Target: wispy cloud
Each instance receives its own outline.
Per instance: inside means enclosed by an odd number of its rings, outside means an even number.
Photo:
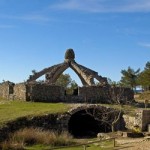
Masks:
[[[150,48],[150,43],[146,43],[142,42],[144,43],[139,43],[137,44],[143,47]]]
[[[107,12],[150,12],[150,0],[116,0],[117,1],[113,0],[60,0],[59,3],[56,3],[50,6],[51,9],[64,10],[70,10],[83,11],[96,13]]]

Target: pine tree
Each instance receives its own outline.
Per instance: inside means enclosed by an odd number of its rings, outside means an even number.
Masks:
[[[137,87],[136,86],[138,85],[138,79],[137,81],[138,77],[139,74],[140,70],[141,69],[137,69],[136,71],[133,71],[135,70],[129,67],[128,68],[127,70],[121,70],[122,75],[121,79],[120,83],[121,81],[121,85],[122,84],[125,86],[129,87],[133,89]]]

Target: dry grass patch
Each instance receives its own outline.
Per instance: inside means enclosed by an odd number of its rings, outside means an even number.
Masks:
[[[8,140],[2,143],[2,149],[5,150],[14,149],[19,150],[24,149],[25,146],[35,145],[39,144],[44,145],[48,145],[53,147],[56,146],[66,146],[70,145],[75,144],[75,141],[74,141],[72,136],[67,132],[62,132],[59,134],[58,132],[50,131],[45,131],[41,129],[37,128],[27,128],[20,130],[11,135],[10,136]]]

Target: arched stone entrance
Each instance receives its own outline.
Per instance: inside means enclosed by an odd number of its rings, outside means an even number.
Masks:
[[[75,137],[95,137],[100,131],[100,133],[104,133],[111,132],[111,126],[112,120],[113,122],[116,117],[117,114],[118,116],[119,111],[115,109],[108,107],[98,105],[94,104],[82,104],[78,105],[73,107],[75,108],[73,108],[63,116],[62,115],[60,119],[59,117],[60,122],[62,122],[61,125],[62,123],[63,130],[67,130]],[[124,125],[122,122],[122,115],[121,115],[115,126],[116,131],[117,130],[121,130],[124,129]],[[108,118],[105,119],[105,122],[103,117],[105,117],[106,113],[108,113]]]
[[[111,132],[111,128],[110,125],[109,125],[105,123],[95,119],[94,116],[92,116],[88,114],[87,114],[86,110],[82,110],[72,115],[69,121],[68,125],[68,129],[71,134],[75,137],[94,137],[98,134],[97,133],[101,132],[105,133],[107,132]],[[89,111],[93,111],[92,109]]]

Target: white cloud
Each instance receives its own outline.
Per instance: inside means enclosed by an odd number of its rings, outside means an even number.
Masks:
[[[150,12],[150,0],[60,0],[59,3],[56,3],[50,6],[51,9],[68,10],[84,11],[89,12],[95,12],[99,13],[104,12]]]

